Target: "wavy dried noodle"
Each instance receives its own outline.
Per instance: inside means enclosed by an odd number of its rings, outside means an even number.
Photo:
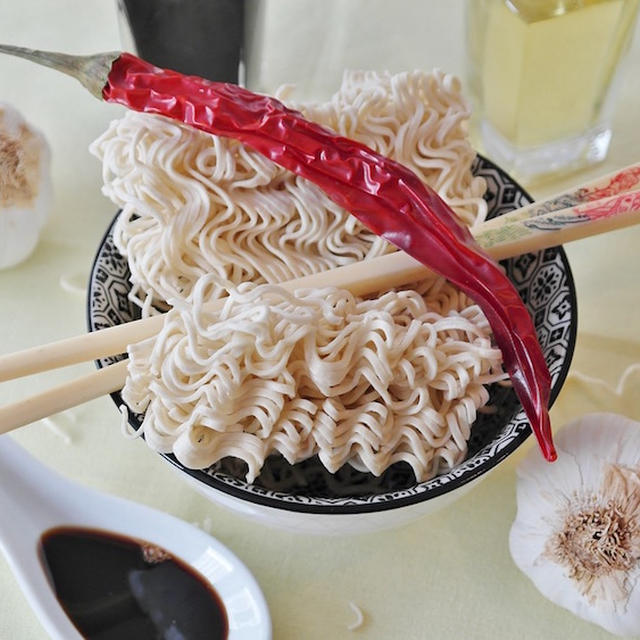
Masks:
[[[146,314],[153,296],[174,305],[159,336],[130,348],[130,370],[123,397],[133,410],[145,413],[142,430],[149,445],[162,452],[173,452],[186,467],[204,468],[227,455],[247,461],[249,482],[257,476],[267,456],[278,450],[291,464],[315,454],[333,472],[346,462],[377,474],[401,459],[411,465],[418,480],[424,480],[462,461],[475,413],[489,399],[484,384],[502,378],[500,351],[492,347],[489,327],[479,308],[439,277],[407,289],[365,301],[340,290],[306,291],[293,298],[278,287],[259,283],[294,277],[384,253],[390,248],[326,198],[315,186],[283,170],[238,143],[192,131],[161,118],[129,114],[106,132],[92,148],[104,161],[105,192],[125,210],[115,230],[116,245],[127,256]],[[468,170],[474,154],[465,138],[464,123],[469,115],[455,80],[439,72],[391,75],[348,73],[340,90],[328,104],[303,107],[307,115],[408,165],[447,199],[468,224],[485,217],[484,182],[473,178]],[[214,318],[206,311],[206,301],[229,292],[223,315]]]
[[[134,298],[149,314],[152,299],[186,298],[198,277],[210,273],[236,284],[246,281],[275,283],[386,253],[393,249],[333,202],[316,186],[285,170],[233,140],[205,134],[163,118],[130,112],[114,122],[90,148],[103,162],[103,192],[124,210],[113,230],[116,247],[129,260]],[[484,180],[472,177],[470,169],[475,153],[467,141],[465,124],[470,114],[456,79],[440,72],[415,72],[395,75],[357,72],[346,73],[340,90],[324,105],[296,105],[309,117],[367,145],[409,167],[448,201],[467,225],[485,219]],[[220,285],[213,295],[226,293]]]
[[[438,278],[423,282],[414,290],[392,291],[370,300],[358,299],[343,289],[301,290],[293,297],[278,286],[246,284],[231,288],[222,314],[207,312],[206,304],[215,285],[215,275],[200,278],[187,302],[177,300],[159,336],[128,348],[131,361],[123,398],[134,411],[145,412],[142,428],[149,445],[156,450],[173,453],[189,468],[203,468],[228,455],[248,462],[247,481],[255,479],[268,455],[278,450],[292,464],[316,454],[332,473],[347,462],[378,475],[395,462],[409,462],[418,480],[425,480],[444,468],[451,468],[462,459],[477,410],[489,399],[485,384],[500,376],[501,352],[492,346],[488,324],[476,305],[456,311],[458,292]]]

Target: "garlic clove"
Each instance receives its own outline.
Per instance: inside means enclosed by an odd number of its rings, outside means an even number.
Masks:
[[[549,466],[534,450],[524,459],[518,469],[517,498],[519,508],[509,536],[510,550],[515,563],[532,581],[539,591],[553,602],[617,635],[640,635],[640,423],[612,414],[590,414],[567,425],[555,437],[559,460]]]
[[[581,481],[581,471],[575,458],[564,449],[560,449],[556,443],[556,449],[563,452],[563,459],[562,464],[550,464],[541,456],[529,456],[522,461],[517,471],[518,477],[527,481],[518,483],[518,505],[524,508],[526,505],[535,506],[535,497],[541,496],[550,501],[560,502],[570,498],[577,483]],[[528,496],[527,500],[520,500],[520,493]]]
[[[50,151],[44,136],[25,121],[17,110],[6,104],[0,103],[0,269],[12,266],[28,257],[34,249],[50,209],[51,199],[50,166]]]
[[[640,424],[635,421],[620,415],[608,413],[593,413],[582,417],[579,421],[580,425],[579,429],[562,429],[558,434],[559,446],[577,456],[583,457],[588,454],[598,459],[616,460],[620,463],[630,466],[640,466]]]

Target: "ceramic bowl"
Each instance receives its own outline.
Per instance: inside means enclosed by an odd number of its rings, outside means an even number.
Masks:
[[[530,427],[512,388],[493,384],[490,402],[497,409],[496,413],[481,415],[473,425],[467,458],[452,470],[428,481],[417,483],[407,463],[397,463],[379,477],[357,471],[348,465],[331,475],[315,457],[292,466],[279,456],[269,457],[258,479],[251,485],[244,480],[245,467],[243,462],[228,457],[205,470],[187,470],[171,455],[163,456],[209,499],[265,524],[310,533],[342,534],[368,532],[401,525],[444,506],[459,497],[522,444],[530,434]],[[575,342],[577,319],[575,288],[566,256],[562,248],[551,248],[535,254],[525,254],[502,263],[531,313],[552,379],[551,401],[556,398],[568,371]],[[100,245],[91,274],[88,302],[88,323],[91,331],[139,318],[139,310],[126,298],[130,288],[127,262],[115,249],[110,228]],[[478,156],[474,165],[474,173],[486,179],[489,217],[500,215],[531,202],[529,195],[502,170],[486,159]],[[99,360],[99,367],[113,363],[116,358]],[[132,426],[139,427],[139,417],[131,416]],[[112,394],[117,405],[123,402],[118,394]]]

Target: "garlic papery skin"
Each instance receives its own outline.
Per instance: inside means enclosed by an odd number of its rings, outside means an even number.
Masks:
[[[38,241],[41,230],[48,216],[51,200],[50,163],[50,151],[44,136],[25,121],[17,110],[6,104],[0,103],[0,269],[12,266],[27,258],[33,251]]]
[[[555,603],[617,635],[634,636],[640,633],[640,423],[615,414],[598,413],[587,415],[567,425],[554,436],[559,459],[550,465],[533,449],[518,467],[517,497],[518,511],[510,533],[510,549],[514,562],[530,578],[541,593]]]

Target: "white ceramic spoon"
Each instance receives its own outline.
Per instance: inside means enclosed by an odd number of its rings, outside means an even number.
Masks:
[[[22,589],[45,629],[53,639],[78,640],[82,638],[59,604],[42,565],[38,550],[42,533],[54,527],[67,526],[102,530],[149,542],[165,549],[194,568],[212,584],[223,602],[229,622],[228,640],[271,640],[271,622],[265,599],[255,579],[239,559],[220,543],[203,531],[176,518],[148,507],[82,487],[54,473],[35,460],[21,447],[5,435],[0,437],[0,545]]]

